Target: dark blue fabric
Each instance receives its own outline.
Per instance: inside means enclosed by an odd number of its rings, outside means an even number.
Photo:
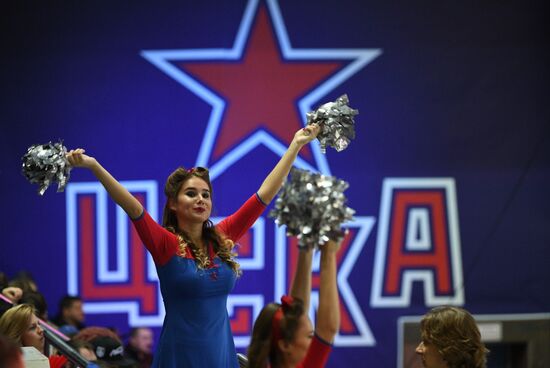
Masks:
[[[214,258],[214,267],[206,269],[198,269],[194,260],[175,256],[165,266],[157,267],[166,313],[157,350],[153,362],[153,367],[238,367],[237,359],[226,306],[227,297],[235,285],[236,275],[229,267],[218,258]]]

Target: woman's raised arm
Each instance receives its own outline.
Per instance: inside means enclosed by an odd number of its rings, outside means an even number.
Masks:
[[[293,164],[301,148],[306,144],[316,138],[321,128],[316,124],[312,124],[303,128],[296,132],[294,137],[286,152],[281,158],[274,168],[265,179],[258,191],[258,195],[265,204],[269,204],[279,191],[288,175]]]
[[[340,244],[331,240],[321,247],[321,258],[320,265],[321,271],[320,279],[319,306],[316,319],[315,332],[319,337],[328,342],[332,342],[340,327],[340,313],[338,291],[337,287],[336,254]]]
[[[67,158],[72,167],[82,167],[90,169],[92,172],[104,187],[112,199],[127,213],[130,218],[134,219],[140,216],[143,212],[143,208],[140,202],[123,186],[105,169],[102,167],[96,159],[90,156],[86,155],[84,149],[76,149],[69,152],[68,151]]]
[[[313,250],[309,247],[308,249],[299,251],[298,260],[296,270],[290,291],[290,295],[294,298],[300,298],[303,302],[304,310],[307,315],[309,312],[312,272],[312,260]]]

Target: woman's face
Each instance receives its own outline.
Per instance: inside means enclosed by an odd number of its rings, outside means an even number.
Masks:
[[[27,329],[23,334],[21,340],[23,346],[33,346],[42,353],[44,352],[44,343],[45,341],[43,331],[39,324],[36,316],[32,314],[30,323]]]
[[[298,364],[304,359],[306,355],[312,340],[314,333],[312,324],[307,314],[305,312],[300,318],[298,328],[296,329],[293,341],[286,347],[282,348],[283,352],[288,354],[288,362],[294,364]],[[279,341],[284,345],[284,341]]]
[[[427,368],[448,368],[448,364],[444,361],[442,356],[436,347],[436,346],[428,342],[421,341],[419,345],[418,345],[416,349],[416,353],[420,355],[422,360],[423,366]]]
[[[210,190],[208,184],[201,178],[194,176],[184,182],[176,198],[176,201],[170,204],[170,208],[175,211],[178,221],[182,221],[185,223],[202,223],[209,219],[212,206]]]

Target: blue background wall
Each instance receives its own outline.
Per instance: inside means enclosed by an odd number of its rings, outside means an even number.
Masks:
[[[549,313],[550,205],[547,186],[550,178],[548,44],[545,2],[401,3],[342,1],[285,1],[273,2],[216,1],[155,3],[149,2],[18,2],[4,5],[1,16],[2,44],[0,131],[0,182],[2,195],[0,269],[13,277],[19,269],[31,271],[50,304],[50,315],[55,313],[58,299],[73,287],[86,298],[89,324],[110,325],[126,333],[132,320],[124,310],[136,305],[134,324],[152,324],[157,330],[159,313],[155,282],[145,277],[140,285],[124,277],[118,281],[100,281],[95,261],[87,268],[81,247],[83,234],[78,231],[73,249],[67,236],[71,222],[82,224],[82,211],[78,216],[68,210],[69,195],[50,188],[42,198],[21,174],[21,158],[29,145],[62,139],[69,148],[84,147],[121,181],[154,183],[159,188],[143,196],[164,205],[162,190],[165,178],[176,166],[202,164],[218,170],[213,181],[216,216],[226,216],[255,191],[278,158],[277,146],[286,145],[308,111],[347,92],[353,107],[359,109],[355,139],[347,150],[320,155],[316,146],[302,153],[303,164],[347,180],[351,185],[346,194],[359,219],[341,259],[348,264],[343,308],[348,318],[341,338],[329,364],[342,367],[366,361],[375,366],[394,366],[397,352],[397,318],[406,315],[422,315],[429,307],[422,282],[413,282],[411,296],[403,306],[383,307],[373,302],[375,262],[379,239],[384,180],[391,178],[444,178],[455,184],[462,279],[445,296],[464,295],[457,303],[478,314]],[[268,302],[278,297],[277,281],[284,286],[288,262],[278,259],[277,247],[285,248],[288,260],[294,245],[277,239],[273,220],[264,216],[264,235],[244,243],[263,249],[263,266],[246,270],[233,295],[245,297],[240,313],[232,311],[237,335],[245,339],[256,309],[245,305],[250,301]],[[128,274],[147,273],[144,258],[129,249],[126,260],[117,259],[116,208],[110,201],[106,211],[96,216],[107,219],[107,262],[101,267],[114,272],[127,260]],[[71,184],[95,181],[88,171],[74,170]],[[79,209],[83,198],[91,198],[91,213],[98,214],[97,196],[74,196]],[[82,286],[83,273],[89,272],[98,288]],[[240,131],[238,125],[251,116],[250,130]],[[251,259],[259,259],[260,252],[244,250]],[[253,144],[249,152],[239,151],[245,141]],[[102,287],[113,287],[121,293],[102,293]],[[227,164],[230,152],[236,153],[235,161]],[[359,231],[373,225],[362,239]]]

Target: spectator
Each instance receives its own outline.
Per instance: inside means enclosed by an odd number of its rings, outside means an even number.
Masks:
[[[33,306],[26,304],[21,304],[8,309],[0,319],[0,332],[13,340],[21,346],[33,346],[42,353],[44,353],[44,336],[43,331],[39,324]]]
[[[92,327],[86,327],[79,331],[77,334],[72,337],[71,341],[78,341],[78,340],[86,342],[90,342],[97,337],[102,336],[112,337],[113,338],[120,341],[120,337],[113,331],[104,327],[100,327],[94,326]]]
[[[44,297],[40,292],[36,291],[29,291],[24,293],[18,303],[24,304],[28,304],[33,305],[35,309],[38,317],[44,321],[47,321],[48,319],[47,303]]]
[[[467,311],[461,308],[448,306],[434,307],[422,318],[420,326],[422,339],[415,352],[421,356],[424,367],[429,368],[485,368],[487,350],[481,340],[480,332],[472,315]]]
[[[91,353],[98,359],[94,361],[99,367],[116,368],[138,367],[136,362],[128,358],[124,357],[124,348],[121,339],[115,332],[108,328],[102,327],[95,326],[91,327],[85,327],[72,337],[71,341],[71,345],[77,347],[85,359],[88,352],[82,353],[80,349],[91,349]],[[92,359],[87,359],[91,361]]]
[[[132,329],[129,334],[128,343],[125,349],[125,355],[130,358],[138,362],[138,367],[143,368],[147,368],[151,366],[153,358],[153,348],[154,338],[152,329],[145,327],[138,327]]]
[[[67,295],[61,299],[59,303],[59,312],[57,316],[53,321],[59,328],[61,332],[70,337],[74,336],[79,331],[84,328],[84,319],[85,321],[81,297]]]
[[[40,325],[33,306],[26,304],[21,304],[8,309],[0,319],[0,333],[5,335],[20,346],[31,346],[36,348],[40,353],[44,354],[44,349],[45,339],[43,331]],[[54,356],[49,357],[51,366],[60,367],[68,360],[65,357]]]
[[[94,347],[89,341],[71,339],[73,340],[70,341],[70,345],[85,359],[89,361],[93,361],[97,360],[97,355],[96,357]]]
[[[30,291],[34,291],[34,292],[38,291],[38,287],[36,281],[30,273],[26,271],[20,271],[13,279],[9,281],[9,286],[17,287],[21,289],[24,293]]]
[[[97,336],[89,342],[94,346],[94,351],[99,361],[106,363],[113,368],[137,368],[138,366],[136,361],[125,356],[124,352],[124,348],[120,340],[109,336]]]

